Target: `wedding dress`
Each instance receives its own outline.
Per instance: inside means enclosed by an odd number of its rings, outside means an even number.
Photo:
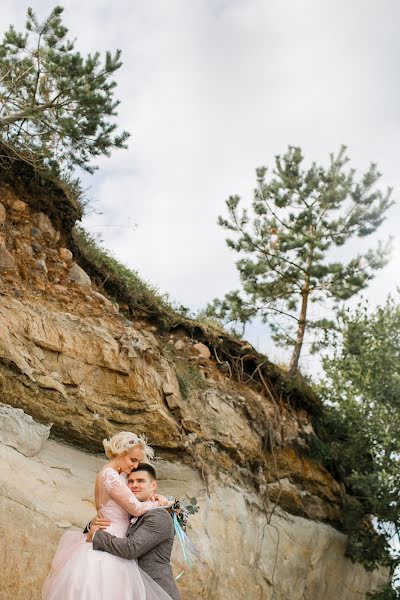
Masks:
[[[92,544],[86,541],[86,535],[79,532],[66,532],[62,537],[53,560],[51,570],[44,584],[42,592],[42,600],[171,600],[170,596],[138,566],[137,561],[124,559],[105,552],[93,550]],[[125,537],[130,521],[131,515],[139,516],[159,505],[155,501],[140,502],[127,486],[125,474],[119,475],[113,468],[106,467],[100,472],[96,485],[96,503],[105,519],[111,520],[111,525],[105,530],[118,537]]]

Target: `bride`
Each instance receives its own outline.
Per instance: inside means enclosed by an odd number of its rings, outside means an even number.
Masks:
[[[93,550],[92,544],[86,542],[86,536],[79,532],[67,532],[62,537],[53,560],[51,570],[45,581],[42,592],[42,600],[171,600],[170,596],[144,572],[140,570],[135,560],[127,560],[105,552]],[[153,452],[144,439],[130,432],[120,432],[109,439],[103,441],[106,457],[110,460],[96,475],[95,492],[96,507],[111,524],[106,531],[118,537],[124,537],[130,523],[131,515],[140,516],[150,509],[170,505],[164,496],[155,496],[155,501],[140,502],[126,485],[126,476],[145,459],[150,460],[153,456]]]

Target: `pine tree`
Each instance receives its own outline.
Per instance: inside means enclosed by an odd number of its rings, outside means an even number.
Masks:
[[[125,132],[115,134],[116,126],[112,121],[119,103],[114,97],[115,82],[110,79],[121,66],[120,51],[106,53],[103,63],[98,52],[84,57],[74,49],[74,42],[67,39],[68,30],[61,22],[63,7],[57,6],[43,23],[39,22],[30,7],[27,14],[26,33],[17,33],[12,25],[5,34],[3,42],[0,46],[0,138],[4,145],[9,146],[36,165],[46,166],[56,172],[72,170],[76,165],[91,173],[95,167],[89,162],[93,156],[109,155],[112,148],[124,148],[129,134]]]
[[[299,147],[289,147],[287,153],[275,158],[275,168],[267,180],[267,168],[257,168],[257,185],[252,203],[252,216],[246,209],[240,210],[240,196],[230,196],[226,202],[228,218],[219,217],[219,225],[236,235],[235,239],[227,239],[227,245],[242,256],[236,263],[243,289],[230,292],[221,300],[215,299],[207,308],[207,313],[230,322],[245,324],[257,315],[269,325],[275,341],[293,348],[289,371],[292,376],[296,374],[305,334],[307,330],[326,331],[335,324],[327,319],[312,320],[309,314],[310,303],[325,303],[330,299],[337,303],[347,300],[366,287],[378,269],[387,263],[390,243],[379,244],[377,248],[356,256],[346,263],[335,259],[334,250],[355,236],[365,237],[375,232],[384,220],[387,209],[392,205],[390,188],[384,193],[375,188],[380,175],[374,163],[357,183],[354,169],[347,170],[346,148],[342,147],[336,156],[331,153],[328,168],[313,163],[308,169],[303,169],[303,154]]]

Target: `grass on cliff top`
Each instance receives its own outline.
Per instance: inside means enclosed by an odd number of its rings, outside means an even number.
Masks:
[[[160,326],[168,330],[181,324],[186,325],[190,323],[212,331],[216,335],[229,335],[216,320],[199,317],[190,314],[190,310],[183,306],[174,306],[167,294],[161,294],[154,286],[143,280],[135,270],[129,268],[114,258],[110,252],[102,246],[101,240],[93,236],[80,226],[75,226],[73,232],[73,239],[79,251],[81,260],[89,274],[95,278],[97,284],[107,292],[111,297],[122,305],[122,310],[128,308],[130,312],[136,315],[155,319]]]
[[[117,301],[134,313],[142,313],[143,316],[158,317],[164,321],[173,314],[173,309],[166,295],[160,294],[157,289],[141,279],[136,271],[127,267],[114,258],[109,251],[102,246],[101,240],[97,239],[79,226],[75,226],[73,230],[73,239],[79,251],[81,261],[91,277],[95,279],[97,284]]]

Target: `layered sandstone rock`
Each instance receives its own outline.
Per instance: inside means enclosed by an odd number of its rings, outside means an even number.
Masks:
[[[244,386],[240,387],[219,373],[213,364],[202,369],[175,359],[168,352],[168,345],[163,349],[152,332],[140,331],[115,315],[97,317],[73,315],[47,304],[0,296],[0,383],[3,402],[22,409],[43,423],[53,423],[53,433],[90,450],[98,450],[103,438],[122,429],[133,429],[145,432],[155,447],[178,456],[185,450],[185,459],[203,469],[205,478],[216,473],[235,482],[243,483],[243,478],[251,484],[259,469],[251,466],[260,462],[262,454],[261,440],[254,426],[260,418],[277,426],[273,433],[276,445],[271,467],[265,471],[262,478],[272,500],[279,496],[281,506],[297,514],[330,521],[340,521],[341,486],[321,466],[298,454],[291,446],[311,427],[302,411],[297,413],[282,406],[277,417],[275,407],[266,403],[264,398]],[[183,394],[179,379],[186,381]]]

